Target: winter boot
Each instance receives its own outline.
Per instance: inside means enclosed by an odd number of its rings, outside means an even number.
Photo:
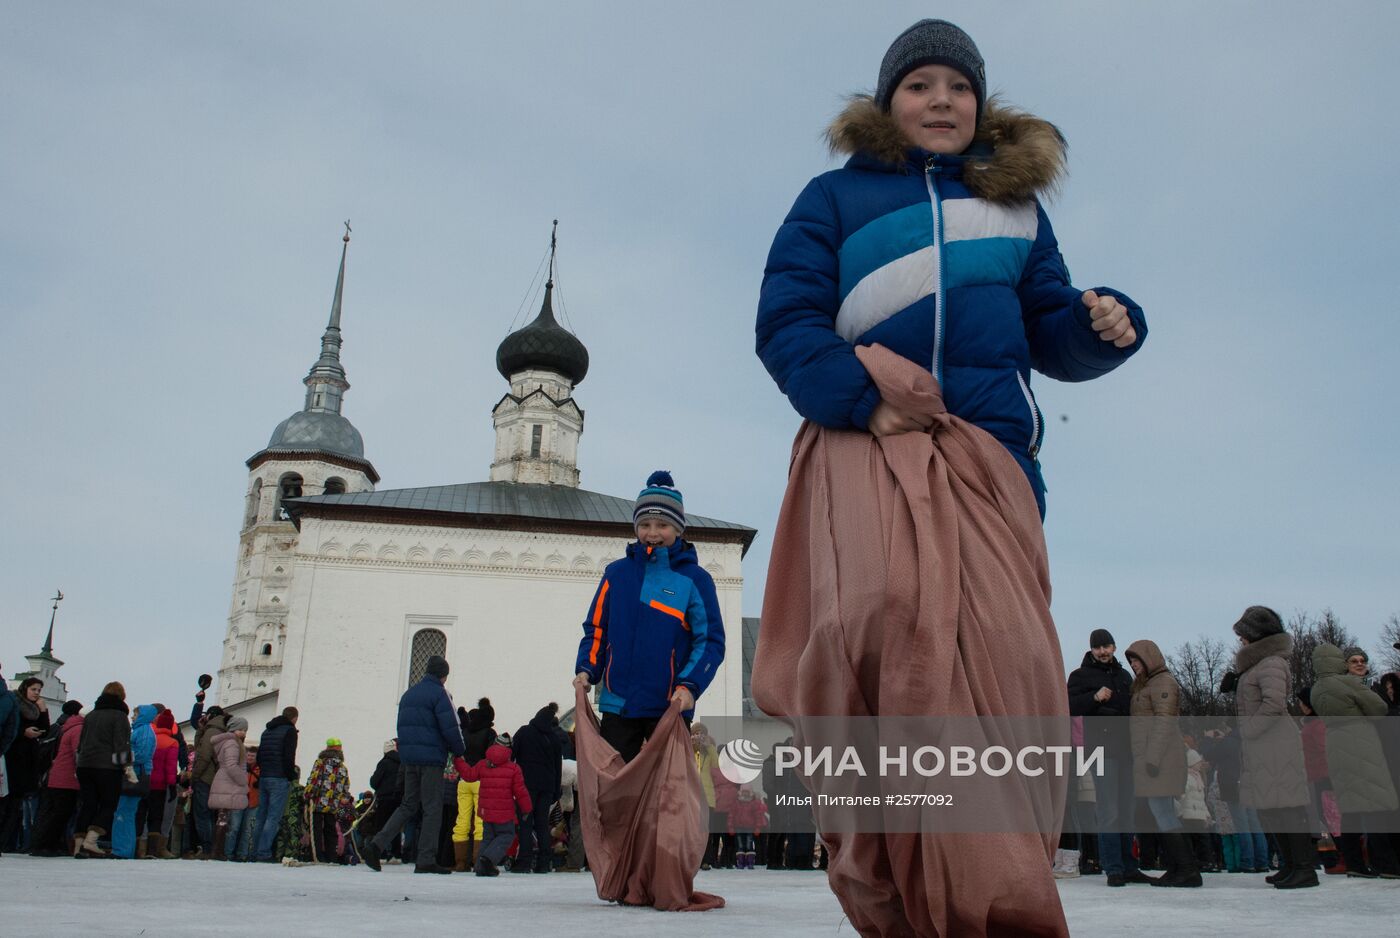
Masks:
[[[453,868],[453,872],[464,872],[468,869],[470,861],[469,859],[470,841],[462,842],[453,841],[454,858],[455,862]]]
[[[156,855],[159,859],[173,859],[178,855],[170,849],[169,841],[164,835],[160,835],[159,840],[159,846]]]
[[[74,835],[73,842],[72,856],[75,858],[83,858],[84,855],[82,849],[85,839],[83,835]]]
[[[1314,887],[1320,884],[1317,875],[1311,862],[1313,849],[1310,836],[1306,833],[1287,833],[1279,836],[1280,850],[1285,852],[1291,863],[1290,871],[1287,877],[1274,881],[1273,885],[1279,889],[1292,889]]]
[[[513,873],[531,873],[533,870],[533,863],[531,858],[527,856],[522,856],[518,854],[514,859],[507,871]]]
[[[143,835],[135,839],[135,859],[146,859],[148,854],[148,835]]]
[[[361,858],[366,866],[372,871],[377,872],[381,871],[380,850],[373,837],[364,840],[360,850]]]
[[[213,848],[210,859],[220,861],[226,860],[225,845],[227,833],[227,824],[216,824],[213,836]]]
[[[1075,878],[1081,875],[1080,866],[1080,850],[1056,849],[1052,869],[1052,874],[1055,879]]]
[[[553,862],[549,855],[545,854],[539,854],[536,858],[533,868],[533,872],[539,874],[553,873]]]
[[[105,857],[109,856],[108,852],[100,848],[97,840],[108,832],[104,829],[90,826],[81,845],[81,850],[84,855],[98,857]]]
[[[1153,881],[1154,886],[1191,888],[1200,887],[1203,883],[1189,839],[1180,831],[1160,834],[1162,851],[1166,858],[1167,872],[1161,877]]]
[[[491,861],[488,857],[483,854],[477,858],[474,871],[476,876],[483,877],[493,877],[498,876],[500,872],[495,863]]]
[[[453,872],[452,868],[441,866],[435,863],[431,863],[427,865],[415,865],[414,873],[429,874],[450,874]]]

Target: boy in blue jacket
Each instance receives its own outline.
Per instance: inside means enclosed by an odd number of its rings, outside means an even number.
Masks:
[[[724,629],[713,580],[698,562],[694,547],[684,540],[685,516],[682,497],[669,473],[660,470],[649,477],[634,506],[634,526],[638,540],[627,547],[626,556],[608,565],[590,606],[577,656],[575,685],[587,690],[591,685],[602,683],[600,734],[628,763],[636,756],[674,699],[680,702],[688,726],[696,699],[707,689],[725,655]]]
[[[774,239],[763,279],[756,331],[758,356],[800,415],[826,428],[859,430],[882,436],[927,429],[927,419],[905,413],[882,399],[853,349],[878,343],[926,368],[938,379],[948,411],[992,434],[1021,465],[1044,516],[1044,488],[1038,458],[1046,428],[1030,387],[1031,369],[1062,381],[1084,381],[1110,372],[1140,348],[1148,330],[1141,309],[1126,295],[1106,287],[1074,288],[1039,196],[1055,188],[1064,174],[1065,141],[1054,125],[986,98],[985,65],[971,37],[949,22],[929,19],[915,24],[897,38],[882,61],[875,96],[857,95],[827,131],[832,150],[851,154],[846,166],[815,178],[803,190]]]

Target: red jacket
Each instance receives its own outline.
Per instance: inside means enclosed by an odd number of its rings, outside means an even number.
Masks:
[[[56,752],[48,776],[47,787],[57,789],[78,790],[80,786],[76,776],[76,755],[85,719],[79,714],[73,714],[64,723]]]
[[[174,735],[176,730],[153,726],[156,740],[156,749],[153,758],[150,787],[154,790],[164,789],[175,784],[179,773],[177,764],[179,747]]]
[[[1301,733],[1307,781],[1316,782],[1329,777],[1329,772],[1326,755],[1326,724],[1321,718],[1305,718],[1302,722]]]
[[[516,820],[516,805],[523,813],[532,811],[532,804],[519,766],[511,760],[511,749],[496,742],[488,748],[485,759],[468,767],[467,773],[462,776],[462,780],[468,782],[480,781],[477,814],[486,822],[500,824],[513,824]]]
[[[744,833],[758,833],[766,827],[768,819],[765,803],[761,798],[755,797],[749,800],[736,799],[734,807],[728,812],[728,830],[729,834]]]

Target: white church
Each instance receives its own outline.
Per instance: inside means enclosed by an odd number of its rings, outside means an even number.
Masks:
[[[583,618],[604,567],[632,541],[632,500],[580,489],[578,454],[585,414],[572,395],[588,371],[588,350],[554,319],[552,270],[538,317],[502,341],[495,364],[509,386],[492,411],[496,440],[489,480],[410,489],[375,489],[381,476],[366,457],[362,436],[341,411],[348,382],[340,358],[347,231],[322,351],[305,379],[305,406],[278,425],[265,446],[246,461],[250,476],[215,702],[250,721],[250,742],[288,704],[300,710],[298,762],[305,772],[328,736],[342,738],[353,785],[363,786],[394,730],[398,696],[422,676],[429,655],[443,654],[452,666],[447,687],[457,704],[469,708],[484,694],[494,702],[497,730],[512,732],[550,700],[572,707],[571,676]],[[727,659],[697,707],[697,716],[740,716],[743,706],[742,560],[757,531],[749,527],[687,513],[687,536],[715,581],[726,628]]]

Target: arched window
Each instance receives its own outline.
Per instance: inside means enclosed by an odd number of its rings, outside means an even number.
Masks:
[[[422,629],[414,634],[411,649],[409,676],[409,685],[415,684],[424,677],[429,658],[435,655],[445,656],[447,644],[445,632],[434,629]]]
[[[346,490],[346,482],[342,479],[337,477],[333,477],[326,480],[324,494],[331,495],[345,494]]]
[[[271,643],[265,643],[262,648],[262,656],[271,656],[272,654],[273,647]]]
[[[303,478],[297,473],[286,473],[279,479],[278,492],[277,517],[284,519],[288,516],[282,507],[285,500],[300,498],[302,494]]]
[[[253,480],[247,499],[244,525],[245,529],[256,523],[260,506],[262,480],[258,478]]]

